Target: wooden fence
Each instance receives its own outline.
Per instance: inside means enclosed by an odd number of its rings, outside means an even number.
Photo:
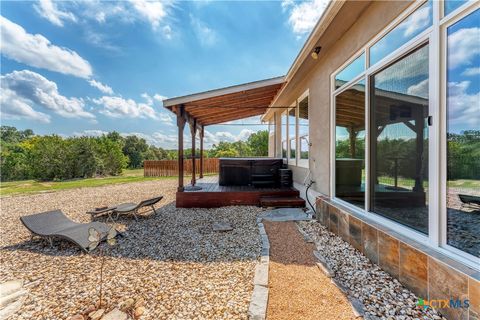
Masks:
[[[147,177],[176,176],[178,176],[178,160],[148,160],[144,162],[144,176]],[[219,158],[204,158],[203,169],[203,174],[218,174],[219,170]],[[184,159],[184,175],[192,175],[192,159]],[[200,170],[200,159],[196,159],[196,172],[198,177]]]

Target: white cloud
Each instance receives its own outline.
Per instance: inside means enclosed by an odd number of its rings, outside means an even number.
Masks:
[[[476,27],[477,28],[464,28],[457,31],[448,36],[448,67],[452,70],[460,66],[465,65],[471,65],[475,56],[480,55],[480,28]]]
[[[101,130],[93,129],[89,129],[91,130],[85,130],[78,132],[74,132],[73,135],[76,136],[87,136],[96,137],[100,137],[109,133],[109,132]]]
[[[473,68],[468,68],[463,71],[462,74],[462,75],[467,76],[473,76],[480,75],[480,67],[471,67]]]
[[[55,25],[59,26],[63,26],[63,21],[66,20],[75,22],[76,18],[74,14],[70,12],[66,11],[62,11],[58,9],[57,4],[51,0],[41,0],[36,4],[34,6],[35,10],[43,17]]]
[[[425,79],[417,84],[410,86],[407,90],[407,94],[410,95],[421,97],[427,99],[428,99],[428,92],[429,87],[428,84],[428,79]]]
[[[92,79],[87,82],[91,85],[91,86],[96,88],[102,92],[106,94],[112,95],[113,93],[113,89],[109,86],[101,83],[101,82]]]
[[[15,61],[35,67],[88,79],[92,74],[92,69],[88,61],[85,60],[74,51],[51,44],[49,40],[40,34],[28,34],[23,27],[10,21],[2,16],[0,16],[1,36],[0,49],[3,55]]]
[[[167,9],[164,2],[157,1],[137,0],[129,0],[132,4],[134,9],[144,18],[146,18],[151,25],[153,30],[157,30],[159,26],[161,21],[167,16]]]
[[[132,99],[128,99],[118,96],[105,96],[92,100],[95,104],[103,106],[103,109],[99,112],[109,117],[116,118],[148,118],[158,120],[167,125],[173,125],[173,118],[165,111],[157,113],[154,109],[154,99],[145,92],[141,95],[145,100],[145,102],[137,102]]]
[[[152,97],[159,102],[163,102],[163,100],[167,99],[167,97],[159,94],[156,94]]]
[[[405,29],[404,36],[407,37],[413,34],[417,31],[423,29],[429,25],[430,21],[431,13],[431,6],[427,6],[416,11],[408,17],[409,18],[403,22],[400,26]]]
[[[220,131],[215,133],[215,137],[220,141],[224,141],[231,142],[237,141],[237,137],[230,132],[224,131]]]
[[[242,129],[238,136],[237,137],[238,140],[247,140],[250,136],[250,135],[254,133],[255,131],[248,129]]]
[[[480,125],[478,116],[480,113],[480,91],[472,94],[466,93],[471,83],[470,81],[463,81],[461,82],[452,82],[448,83],[448,112],[449,120],[454,124],[462,124],[463,130],[467,129],[465,125],[472,129],[478,128]]]
[[[212,29],[208,27],[205,23],[200,20],[192,15],[190,15],[190,22],[194,32],[197,38],[201,45],[205,47],[214,45],[217,41],[218,40],[218,36],[216,32]]]
[[[30,101],[21,97],[17,95],[15,91],[9,89],[2,86],[2,93],[0,96],[1,113],[1,117],[5,119],[13,119],[17,120],[21,119],[30,120],[46,123],[50,123],[50,115],[40,112],[34,110],[29,103]]]
[[[1,85],[2,91],[8,91],[8,99],[2,103],[2,109],[10,110],[9,114],[15,114],[12,110],[18,108],[25,116],[29,115],[39,120],[42,118],[47,123],[47,118],[37,111],[33,114],[34,106],[38,106],[51,111],[65,118],[80,118],[95,119],[94,115],[84,110],[85,104],[83,100],[75,97],[67,98],[59,93],[56,83],[47,79],[40,74],[27,70],[17,71],[1,76]],[[26,106],[30,106],[29,110]]]
[[[294,33],[299,34],[304,34],[310,32],[316,24],[322,14],[326,8],[330,0],[314,0],[306,2],[301,2],[297,3],[290,0],[282,1],[282,8],[290,11],[288,21],[292,28]]]

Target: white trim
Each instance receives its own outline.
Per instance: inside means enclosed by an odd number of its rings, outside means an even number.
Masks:
[[[430,35],[429,44],[429,55],[428,59],[429,67],[429,103],[428,110],[429,114],[432,118],[433,122],[432,126],[428,126],[428,226],[429,242],[434,246],[439,246],[440,242],[439,215],[439,203],[440,191],[438,186],[439,182],[438,179],[440,174],[439,169],[440,166],[439,159],[440,154],[439,149],[440,122],[439,124],[440,114],[439,106],[440,90],[438,81],[430,81],[433,79],[438,79],[440,75],[440,52],[437,50],[440,39],[440,32],[438,27],[438,23],[440,15],[440,1],[432,1],[433,29]]]
[[[471,13],[476,9],[480,8],[480,3],[477,1],[469,1],[459,7],[452,12],[445,16],[440,20],[440,25],[444,25],[447,24],[451,25],[460,20]],[[441,9],[443,15],[444,5],[445,1],[442,1]]]
[[[229,94],[236,93],[248,90],[257,89],[268,86],[274,85],[281,84],[285,82],[285,76],[278,77],[262,80],[221,88],[188,95],[176,97],[171,98],[163,100],[163,106],[166,107],[187,103],[193,101],[201,100],[223,95]]]
[[[297,166],[305,168],[309,168],[310,150],[310,145],[308,145],[308,159],[301,159],[301,146],[300,139],[303,137],[308,136],[310,142],[310,98],[309,89],[306,89],[300,96],[296,101],[297,108],[296,115],[296,122],[297,126],[296,130],[297,146]],[[300,106],[300,102],[304,100],[307,97],[307,111],[309,115],[308,122],[308,134],[299,135],[299,120]]]
[[[448,229],[447,194],[448,190],[447,183],[447,165],[448,161],[447,154],[447,123],[448,119],[447,106],[447,63],[448,37],[447,32],[449,27],[455,24],[475,11],[480,9],[480,3],[474,1],[466,4],[458,8],[446,17],[440,21],[439,32],[439,45],[440,65],[439,76],[439,103],[440,107],[439,140],[439,174],[438,181],[439,199],[438,197],[439,205],[439,249],[453,255],[457,259],[466,264],[470,263],[474,264],[473,268],[479,270],[480,268],[480,258],[452,246],[448,244],[447,233],[448,235]]]

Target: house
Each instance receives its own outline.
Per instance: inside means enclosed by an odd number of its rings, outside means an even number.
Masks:
[[[285,77],[188,96],[166,100],[164,105],[177,114],[182,133],[185,122],[202,127],[220,120],[233,120],[256,114],[263,114],[262,119],[269,124],[269,157],[283,157],[293,173],[293,179],[300,184],[310,179],[317,196],[317,219],[330,230],[343,238],[420,297],[429,301],[450,319],[478,319],[480,315],[480,212],[461,199],[463,195],[479,200],[480,161],[471,150],[478,149],[480,137],[480,3],[476,1],[446,1],[332,1],[310,35]],[[461,186],[459,181],[469,181]]]

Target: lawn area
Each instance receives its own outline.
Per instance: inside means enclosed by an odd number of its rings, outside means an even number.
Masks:
[[[143,177],[143,169],[132,169],[130,170],[124,170],[123,174],[118,176],[101,177],[93,178],[68,180],[66,181],[50,181],[44,182],[32,180],[15,181],[7,182],[2,182],[0,186],[0,196],[10,195],[42,192],[87,187],[94,187],[115,184],[125,183],[146,181],[160,179],[173,179],[176,177]]]

